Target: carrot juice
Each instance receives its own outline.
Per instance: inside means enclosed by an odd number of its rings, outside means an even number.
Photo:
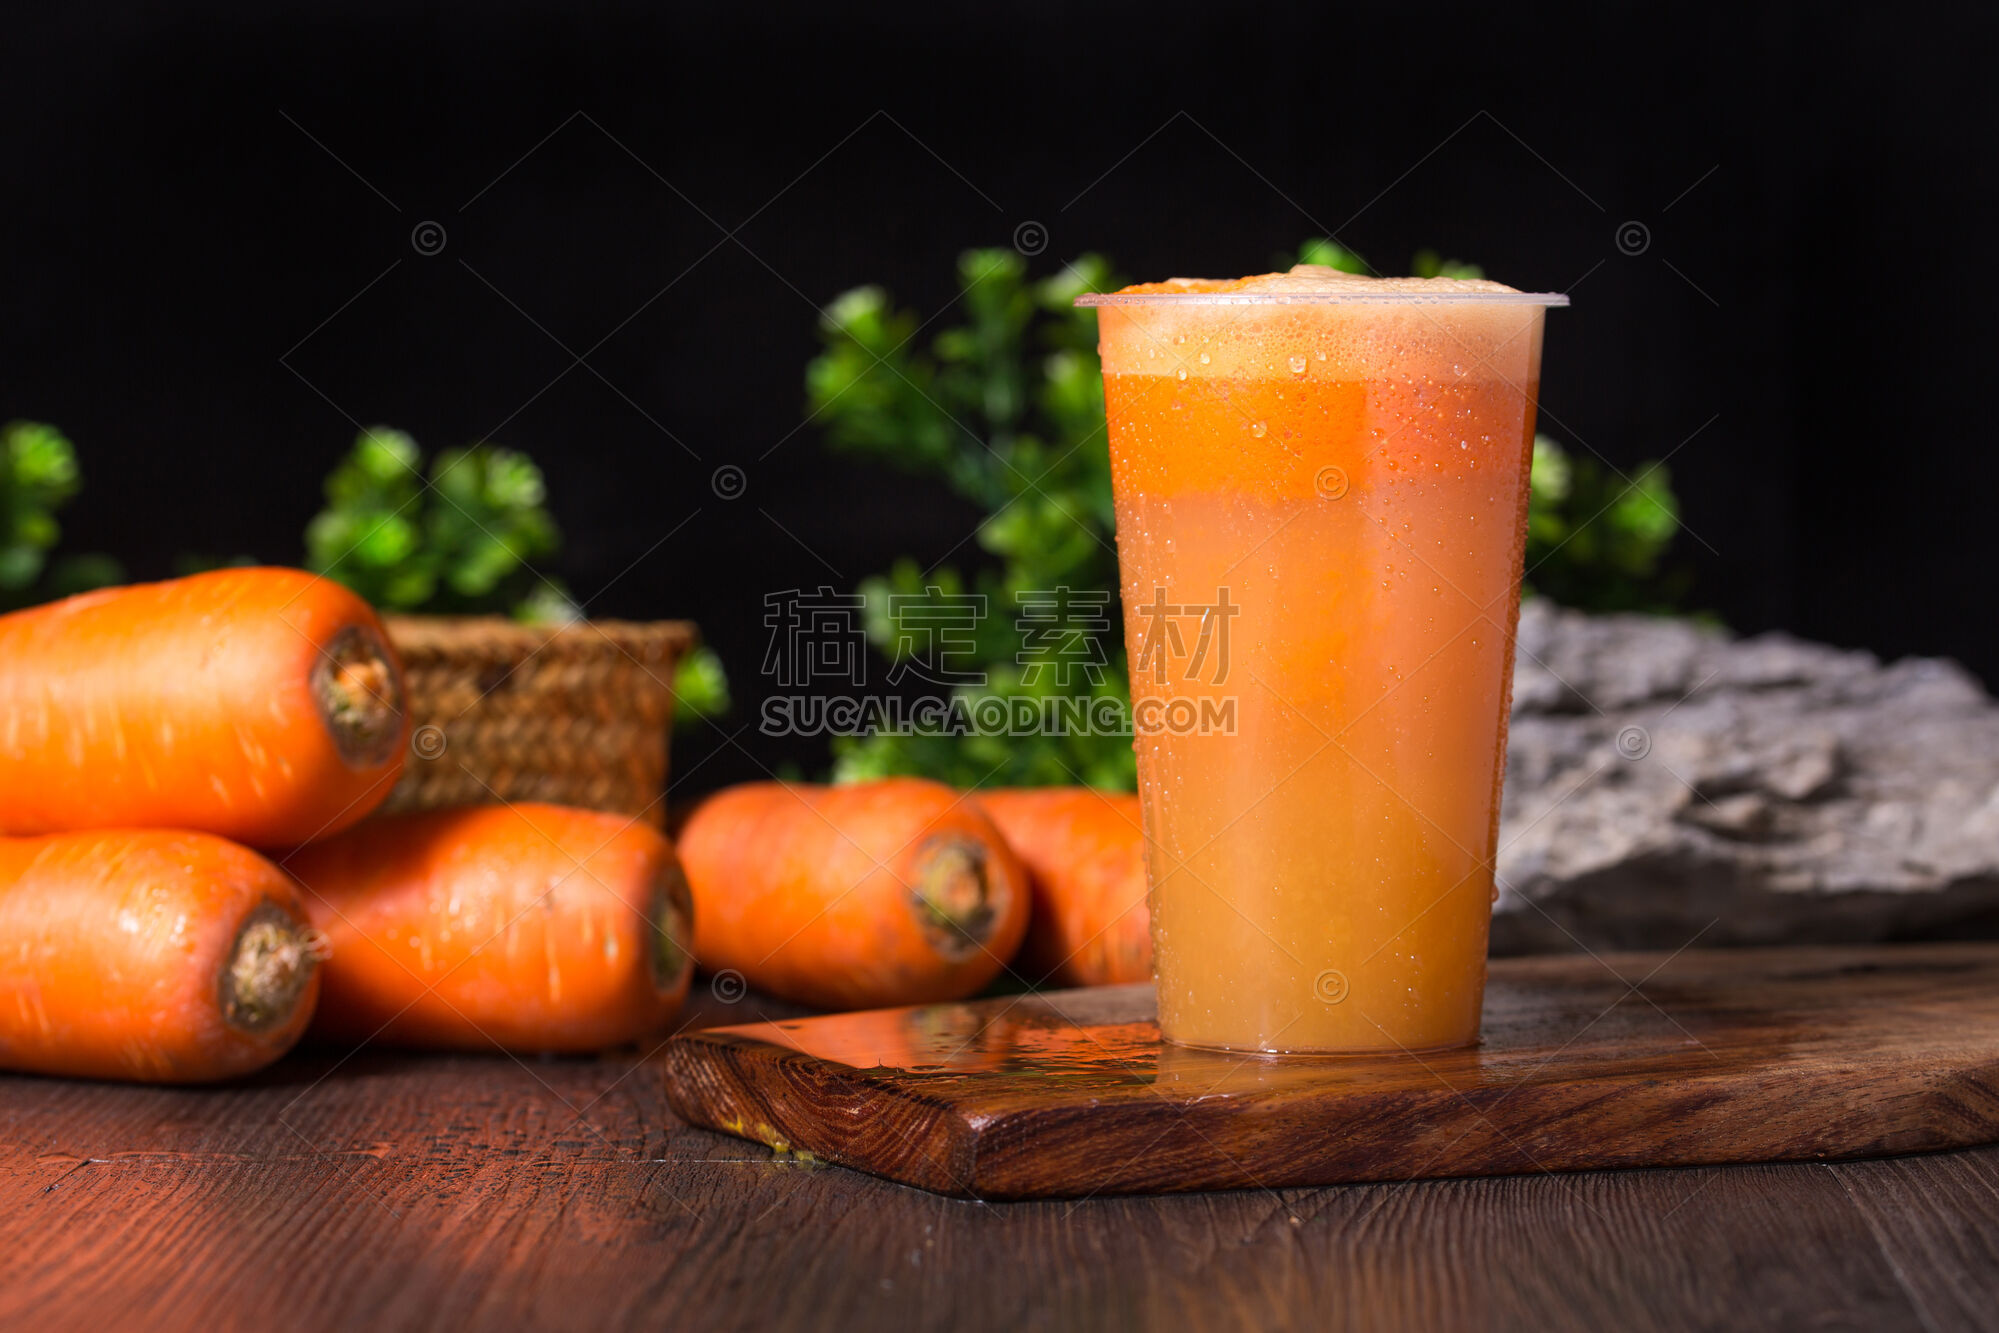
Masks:
[[[1544,309],[1566,298],[1525,294],[1485,281],[1356,278],[1307,266],[1231,283],[1179,279],[1085,300],[1099,311],[1162,1035],[1184,1045],[1262,1051],[1420,1050],[1474,1043],[1480,1018]]]

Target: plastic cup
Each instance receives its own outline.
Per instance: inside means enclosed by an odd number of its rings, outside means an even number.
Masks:
[[[1566,297],[1512,292],[1369,291],[1332,293],[1166,292],[1083,297],[1098,308],[1162,1035],[1182,1045],[1264,1052],[1414,1051],[1474,1044],[1480,1021],[1544,313]]]

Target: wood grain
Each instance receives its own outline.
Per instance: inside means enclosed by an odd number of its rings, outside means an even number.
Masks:
[[[1957,1147],[1999,1140],[1999,946],[1946,944],[1509,959],[1493,963],[1482,1046],[1466,1051],[1378,1056],[1268,1058],[1174,1048],[1159,1042],[1148,986],[1119,987],[743,1025],[686,1035],[667,1047],[668,1097],[683,1119],[941,1192],[983,1198],[1025,1198],[1880,1155]]]
[[[1860,1162],[1840,1169],[1834,1174],[1861,1215],[1866,1219],[1883,1253],[1910,1292],[1927,1328],[1937,1331],[1987,1329],[1999,1322],[1999,1155],[1982,1153],[1926,1156],[1893,1162]]]
[[[668,1113],[659,1064],[636,1052],[585,1061],[363,1054],[295,1056],[257,1080],[220,1089],[178,1091],[0,1076],[0,1327],[46,1329],[283,1327],[301,1329],[672,1327],[685,1330],[886,1327],[909,1331],[1034,1328],[1319,1329],[1748,1329],[1992,1327],[1993,1215],[1999,1148],[1881,1161],[1500,1177],[1208,1194],[991,1204],[940,1197],[683,1125]]]

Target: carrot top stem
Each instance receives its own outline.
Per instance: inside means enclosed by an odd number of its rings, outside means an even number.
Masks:
[[[382,639],[369,627],[356,625],[345,628],[328,644],[315,666],[312,681],[314,698],[344,760],[361,768],[378,764],[389,758],[399,741],[404,709],[400,676]]]
[[[222,978],[222,1010],[229,1024],[252,1034],[279,1025],[292,1015],[318,963],[320,951],[316,933],[269,900],[264,902],[249,915],[237,936]]]
[[[964,957],[985,944],[997,917],[991,897],[984,844],[972,839],[946,835],[931,839],[919,852],[912,890],[913,906],[942,952],[951,957]]]

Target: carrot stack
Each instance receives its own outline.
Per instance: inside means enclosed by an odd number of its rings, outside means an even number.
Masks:
[[[193,1083],[247,1074],[277,1058],[308,1030],[331,1042],[548,1053],[591,1051],[663,1035],[684,1002],[695,960],[784,998],[826,1008],[868,1008],[963,998],[994,982],[1016,957],[1026,982],[1088,985],[1141,979],[1149,968],[1143,851],[1135,799],[1080,790],[964,792],[917,778],[829,787],[760,782],[718,792],[692,811],[677,848],[650,826],[619,816],[533,803],[369,817],[399,777],[409,736],[401,669],[373,611],[345,588],[293,569],[236,569],[80,596],[0,618],[0,1069],[93,1077]],[[285,849],[276,865],[250,847]]]
[[[0,1069],[153,1082],[203,1082],[247,1074],[278,1058],[307,1030],[319,992],[324,940],[311,925],[292,879],[249,847],[297,844],[356,823],[386,797],[402,769],[406,731],[401,670],[372,609],[345,588],[295,569],[247,568],[94,592],[0,618],[0,836],[0,869]]]

